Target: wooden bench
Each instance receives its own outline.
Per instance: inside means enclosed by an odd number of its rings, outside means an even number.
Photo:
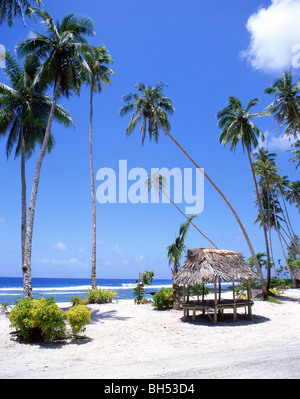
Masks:
[[[186,317],[189,316],[189,310],[193,311],[193,320],[195,320],[196,315],[196,311],[199,310],[203,312],[203,316],[206,311],[210,319],[217,325],[217,318],[218,312],[222,316],[225,309],[233,309],[234,321],[237,321],[237,309],[243,307],[245,308],[245,313],[250,320],[252,320],[252,307],[255,303],[251,300],[240,300],[242,299],[231,300],[225,299],[227,300],[220,300],[216,301],[212,300],[202,301],[190,301],[182,305],[184,313],[184,321],[186,321]],[[208,311],[213,309],[214,313],[214,321],[211,317]]]

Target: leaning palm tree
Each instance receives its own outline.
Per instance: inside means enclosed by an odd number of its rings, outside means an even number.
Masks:
[[[92,249],[91,272],[91,276],[92,290],[97,289],[96,264],[96,236],[96,209],[95,186],[95,181],[93,161],[93,98],[95,94],[102,92],[103,84],[111,84],[111,78],[115,73],[108,65],[112,63],[111,56],[104,46],[100,46],[95,49],[89,49],[84,54],[84,56],[88,66],[88,70],[83,74],[84,78],[90,87],[90,114],[89,137],[90,168],[91,186],[92,210]]]
[[[23,266],[27,216],[26,203],[26,183],[25,162],[32,154],[35,149],[36,144],[42,145],[44,135],[48,117],[51,106],[51,99],[40,88],[39,84],[35,79],[40,67],[40,63],[37,57],[31,56],[26,58],[23,65],[20,65],[8,51],[6,54],[6,68],[4,72],[7,78],[11,82],[11,87],[0,83],[0,135],[8,135],[6,150],[7,157],[9,157],[15,146],[15,158],[21,156],[22,207],[21,237],[22,259]],[[63,124],[67,127],[73,125],[72,119],[66,110],[59,104],[56,108],[54,117],[58,122]],[[54,139],[51,134],[47,149],[49,153],[54,145]]]
[[[0,0],[0,26],[7,18],[8,25],[12,27],[15,17],[19,17],[21,16],[23,20],[24,26],[26,26],[25,15],[30,18],[34,15],[34,10],[31,3],[33,2],[39,6],[45,6],[41,0],[34,0],[30,1],[26,0]]]
[[[298,140],[291,146],[295,148],[296,149],[290,151],[295,155],[289,160],[292,162],[293,162],[297,163],[296,168],[297,170],[300,165],[300,140]]]
[[[190,220],[190,224],[208,241],[217,249],[219,248],[214,244],[214,242],[207,237],[192,221],[189,217],[185,215],[183,211],[170,199],[165,190],[167,186],[166,178],[162,175],[158,173],[155,173],[150,177],[146,183],[148,187],[148,192],[153,187],[159,196],[161,194],[160,193],[165,196],[170,203],[188,220]]]
[[[187,235],[188,230],[191,223],[195,216],[191,216],[185,223],[180,226],[179,235],[175,238],[175,242],[171,245],[167,247],[169,263],[169,265],[173,265],[172,273],[172,277],[173,283],[172,282],[173,290],[173,310],[180,310],[180,289],[179,285],[175,282],[175,278],[179,270],[180,266],[179,262],[186,250],[185,242]]]
[[[224,200],[234,215],[243,233],[254,260],[257,271],[260,276],[264,298],[267,297],[267,291],[261,269],[257,260],[255,252],[244,226],[235,210],[227,198],[214,182],[174,138],[170,133],[170,123],[168,119],[168,114],[171,114],[175,111],[171,100],[163,94],[164,83],[159,83],[153,87],[147,87],[141,83],[136,86],[138,93],[125,95],[122,101],[126,103],[121,109],[120,115],[124,116],[133,111],[131,120],[126,130],[127,136],[130,136],[138,124],[141,123],[140,132],[143,145],[146,136],[147,128],[150,141],[153,137],[157,143],[159,139],[159,131],[162,130],[172,141],[188,158],[192,162],[195,167],[201,171],[210,183],[217,191]]]
[[[248,157],[255,187],[256,194],[262,221],[266,250],[268,266],[269,271],[271,267],[270,252],[267,235],[266,223],[260,198],[259,191],[252,162],[251,155],[252,148],[257,148],[258,144],[259,144],[258,139],[264,140],[264,135],[260,130],[253,122],[253,120],[259,117],[263,117],[270,114],[266,112],[253,113],[251,109],[259,103],[258,99],[254,99],[249,102],[246,108],[243,107],[241,102],[238,98],[231,96],[229,98],[227,106],[216,115],[219,122],[219,126],[222,130],[219,140],[222,145],[223,143],[225,148],[228,143],[230,143],[230,150],[235,151],[238,143],[241,143],[243,152],[246,150]]]
[[[269,105],[268,108],[274,116],[275,122],[279,124],[279,128],[285,127],[284,134],[290,136],[299,134],[300,130],[300,79],[294,84],[293,79],[292,71],[284,72],[283,76],[277,79],[272,86],[265,89],[265,93],[272,95],[277,99]]]
[[[68,98],[73,91],[79,93],[81,81],[80,70],[88,68],[83,56],[83,51],[87,51],[89,45],[84,35],[94,35],[94,26],[92,20],[88,18],[75,16],[71,14],[62,19],[61,23],[55,22],[49,14],[45,11],[36,10],[37,15],[40,17],[46,30],[45,34],[41,34],[36,32],[31,33],[30,37],[17,45],[17,50],[19,55],[35,54],[41,60],[42,66],[37,77],[42,88],[50,84],[54,85],[53,98],[41,150],[37,161],[29,207],[25,244],[23,270],[26,277],[26,284],[24,292],[24,297],[32,297],[31,260],[33,228],[34,224],[35,209],[38,189],[42,165],[49,141],[50,137],[50,133],[59,96],[64,96]]]

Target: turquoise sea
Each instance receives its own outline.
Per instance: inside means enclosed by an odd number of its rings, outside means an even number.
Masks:
[[[34,298],[45,297],[45,298],[52,297],[59,303],[64,302],[68,302],[72,296],[78,295],[84,297],[87,290],[91,288],[91,279],[57,278],[33,278],[32,281]],[[0,304],[7,303],[13,306],[17,300],[23,297],[23,279],[21,278],[0,277]],[[136,285],[134,279],[97,279],[98,288],[107,289],[117,292],[117,299],[134,299],[133,289]],[[153,283],[146,288],[146,298],[150,298],[153,296],[149,293],[157,292],[162,287],[169,288],[172,284],[172,280],[154,280]]]

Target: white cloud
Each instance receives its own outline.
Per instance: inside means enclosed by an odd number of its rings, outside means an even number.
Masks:
[[[5,218],[3,217],[1,218],[0,219],[0,224],[4,224],[5,220]]]
[[[136,255],[135,261],[136,263],[140,263],[145,259],[143,255],[138,255],[137,257]]]
[[[249,48],[241,54],[248,59],[254,69],[259,69],[268,72],[278,72],[291,67],[296,56],[293,52],[297,44],[300,44],[300,4],[299,0],[272,0],[272,4],[267,8],[262,8],[250,17],[247,23],[247,28],[251,36],[251,42]]]
[[[271,151],[286,151],[290,149],[292,145],[292,144],[296,142],[296,138],[290,138],[285,135],[283,137],[281,133],[278,137],[278,135],[275,136],[275,134],[268,131],[267,130],[264,134],[265,138],[265,142],[259,141],[259,147],[264,147]]]
[[[123,249],[121,248],[120,247],[118,243],[116,244],[115,245],[112,249],[114,253],[115,252],[118,256],[122,256],[122,253]]]
[[[59,240],[53,247],[53,249],[58,251],[62,252],[66,251],[67,248],[65,244]]]

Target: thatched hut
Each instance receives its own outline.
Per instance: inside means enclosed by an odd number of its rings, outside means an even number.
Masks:
[[[300,287],[300,270],[298,270],[295,275],[294,278],[295,285],[296,287]]]
[[[176,276],[175,282],[184,286],[184,292],[188,294],[184,296],[184,302],[183,306],[184,312],[184,319],[188,314],[189,310],[193,310],[193,318],[195,318],[195,313],[197,309],[204,312],[210,309],[214,309],[214,322],[217,323],[217,314],[223,314],[223,309],[230,308],[234,310],[234,320],[237,320],[237,307],[245,307],[248,312],[248,316],[252,319],[252,309],[253,303],[251,299],[251,294],[250,279],[255,280],[259,278],[258,274],[252,269],[250,265],[245,262],[241,253],[225,250],[200,248],[198,249],[188,250],[186,260]],[[214,283],[215,289],[215,301],[205,301],[203,296],[202,302],[190,301],[189,296],[189,287],[198,284],[205,284],[208,283]],[[247,280],[247,286],[248,300],[235,299],[235,281],[239,281]],[[233,300],[221,300],[221,282],[233,282]],[[219,290],[217,290],[217,283],[219,283]]]

